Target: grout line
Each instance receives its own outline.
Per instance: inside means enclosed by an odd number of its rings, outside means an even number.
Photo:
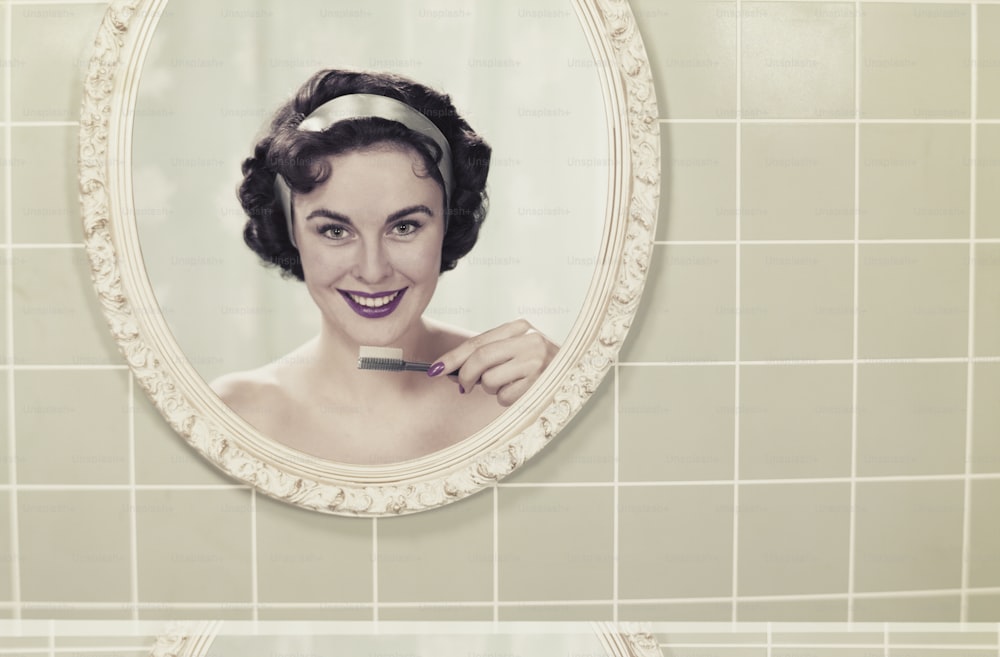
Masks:
[[[129,503],[130,565],[130,587],[132,602],[132,621],[139,621],[138,605],[139,603],[137,519],[136,460],[135,409],[135,383],[134,376],[129,372],[128,379],[128,425],[129,495]]]
[[[851,426],[851,459],[849,515],[848,558],[847,622],[854,622],[854,596],[856,572],[857,478],[858,420],[859,329],[860,307],[860,288],[859,284],[861,195],[860,194],[861,130],[860,126],[861,108],[861,67],[862,49],[861,0],[855,0],[855,61],[854,188],[853,279],[852,357],[851,361],[852,373]]]
[[[265,602],[259,603],[260,609],[316,609],[320,610],[377,608],[392,609],[435,608],[443,609],[467,607],[481,609],[492,608],[494,602],[490,600],[473,601],[357,602]],[[160,611],[168,609],[251,610],[254,604],[250,602],[196,602],[175,601],[139,603],[140,608]],[[952,597],[961,596],[961,588],[946,589],[863,592],[855,594],[858,599],[880,600]],[[46,609],[69,610],[121,610],[127,603],[121,602],[89,602],[33,601],[19,604],[26,609],[42,610]],[[559,600],[506,600],[499,603],[501,608],[568,606],[580,607],[597,606],[606,607],[613,603],[611,599],[563,599]],[[834,601],[847,599],[846,593],[822,593],[816,594],[762,595],[743,595],[739,602],[779,602]],[[715,596],[711,597],[621,599],[619,604],[627,606],[643,606],[653,604],[714,604],[732,602],[731,596]],[[972,590],[976,594],[995,595],[1000,593],[1000,587],[979,587]],[[17,603],[2,601],[0,609],[12,609]]]
[[[768,621],[766,624],[766,657],[772,657],[773,634],[772,627],[772,622]]]
[[[493,620],[494,624],[499,623],[499,565],[500,561],[499,546],[499,489],[495,483],[492,488],[493,500],[493,506],[492,510],[493,516],[493,561],[492,576],[493,580],[492,584],[493,590]]]
[[[740,309],[742,301],[741,289],[742,221],[742,126],[743,116],[742,79],[742,53],[743,7],[742,0],[736,0],[736,20],[735,69],[736,97],[735,136],[735,201],[736,205],[735,222],[735,270],[736,274],[734,298],[734,307]],[[735,325],[734,368],[733,473],[733,504],[731,582],[732,599],[731,604],[731,622],[738,621],[738,575],[740,498],[739,471],[740,448],[741,354],[741,312],[736,312],[734,319]]]
[[[14,371],[129,371],[127,365],[57,365],[28,365],[14,364],[12,365],[4,365],[2,369],[8,369]]]
[[[751,125],[820,125],[853,124],[857,121],[853,118],[748,118],[741,119],[743,123]],[[931,118],[869,118],[860,120],[861,124],[870,125],[961,125],[970,123],[970,119],[952,118],[935,119]],[[662,118],[657,121],[662,124],[705,124],[735,124],[740,119],[724,118]],[[995,124],[1000,124],[1000,119],[981,119],[980,123]],[[987,4],[980,0],[979,4]],[[800,2],[804,0],[793,0]]]
[[[47,635],[48,645],[48,653],[50,657],[54,657],[56,652],[55,622],[51,618],[48,622],[48,631]]]
[[[1000,238],[916,238],[852,239],[742,239],[738,243],[744,246],[786,246],[843,245],[852,245],[856,243],[868,245],[930,245],[967,244],[971,242],[982,244],[1000,244]],[[737,240],[657,240],[653,244],[667,246],[729,246],[737,244]]]
[[[378,518],[372,518],[372,554],[371,558],[372,566],[372,619],[377,629],[379,618],[379,598],[378,593],[379,589],[378,572]]]
[[[619,617],[620,572],[619,568],[620,556],[620,488],[619,484],[620,476],[619,464],[620,460],[620,431],[619,426],[620,416],[619,412],[620,396],[620,371],[616,359],[613,365],[613,467],[612,475],[613,497],[612,520],[613,524],[612,565],[612,623],[619,623]]]
[[[79,121],[2,121],[0,125],[7,128],[40,128],[63,127],[79,127]],[[57,4],[65,4],[62,1]]]
[[[976,254],[975,237],[976,233],[977,161],[977,132],[976,121],[977,115],[978,53],[978,6],[973,2],[970,9],[970,62],[970,160],[969,181],[970,198],[969,215],[969,255],[967,353],[970,360],[967,364],[966,397],[965,473],[963,489],[963,509],[961,575],[960,623],[968,620],[971,543],[971,492],[972,484],[971,479],[973,451],[974,389],[974,368],[972,359],[975,353]]]
[[[257,518],[257,492],[254,487],[250,491],[250,537],[251,543],[250,547],[251,557],[251,589],[252,611],[251,620],[255,623],[259,621],[259,572]]]
[[[10,364],[7,373],[7,432],[8,482],[12,486],[8,500],[10,533],[9,540],[10,558],[11,598],[14,604],[13,619],[18,621],[22,617],[20,603],[21,599],[19,517],[18,513],[16,407],[14,365],[15,360],[13,314],[14,285],[13,236],[13,200],[12,167],[8,166],[5,171],[4,178],[5,197],[4,208],[6,223],[4,230],[6,243],[5,252],[7,263],[5,322],[7,332],[6,345],[6,363]],[[5,57],[8,62],[13,61],[12,12],[11,5],[4,6]],[[4,119],[9,120],[12,115],[12,76],[10,67],[5,67],[3,81],[5,94]],[[4,127],[4,148],[6,162],[12,162],[12,135],[9,125]]]
[[[85,246],[82,242],[78,243],[13,243],[12,236],[8,241],[7,245],[16,250],[41,250],[46,249],[63,250],[67,249],[72,250],[84,250]]]
[[[858,482],[873,483],[887,483],[964,481],[967,475],[970,480],[995,481],[1000,479],[1000,471],[991,473],[971,473],[900,475],[866,475],[856,477]],[[129,491],[129,484],[24,484],[14,485],[0,485],[0,491],[64,492],[85,491]],[[673,487],[728,486],[735,484],[736,479],[692,479],[687,480],[619,481],[616,486],[633,488],[644,487]],[[851,476],[831,476],[829,477],[761,479],[739,479],[741,486],[803,485],[818,484],[851,483]],[[610,481],[498,483],[497,488],[535,488],[539,489],[570,488],[589,489],[611,487],[617,484]],[[136,491],[199,491],[252,490],[248,485],[172,485],[135,484]]]
[[[889,628],[888,623],[883,623],[883,643],[882,641],[883,649],[883,653],[884,657],[889,657]]]
[[[896,358],[867,358],[847,359],[809,360],[769,360],[742,361],[738,364],[742,366],[827,365],[833,365],[872,364],[963,364],[971,360],[966,356],[958,357]],[[622,367],[694,367],[707,366],[730,367],[737,365],[737,361],[706,361],[679,361],[657,362],[650,361],[621,363]],[[1000,362],[1000,356],[979,356],[971,359],[974,363],[995,363]]]

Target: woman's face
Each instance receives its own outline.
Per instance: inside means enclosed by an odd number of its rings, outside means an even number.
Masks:
[[[326,182],[309,193],[294,196],[294,231],[301,257],[305,283],[329,327],[355,345],[396,346],[409,336],[432,298],[439,275],[444,227],[443,191],[434,179],[426,175],[423,160],[409,148],[378,144],[374,148],[328,157],[331,173]]]

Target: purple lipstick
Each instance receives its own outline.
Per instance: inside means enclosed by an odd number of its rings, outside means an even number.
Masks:
[[[389,315],[397,308],[407,288],[403,288],[399,290],[375,293],[369,293],[345,290],[338,290],[352,310],[362,317],[373,319],[381,318]]]

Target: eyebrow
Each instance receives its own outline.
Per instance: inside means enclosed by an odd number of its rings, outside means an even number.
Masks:
[[[403,208],[392,213],[386,217],[384,224],[387,225],[399,219],[412,214],[423,213],[434,217],[433,211],[427,206],[422,204],[418,204]],[[351,226],[354,225],[350,218],[345,215],[330,210],[325,208],[319,208],[309,213],[306,217],[306,222],[315,218],[326,218],[339,221]]]

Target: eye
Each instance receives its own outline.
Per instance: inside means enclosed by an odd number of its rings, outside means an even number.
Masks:
[[[408,220],[406,221],[402,221],[393,225],[390,230],[394,236],[408,236],[416,232],[421,226],[419,222]]]
[[[318,232],[325,237],[331,240],[337,240],[337,241],[346,239],[349,235],[348,230],[345,226],[338,224],[332,224],[321,227]]]

